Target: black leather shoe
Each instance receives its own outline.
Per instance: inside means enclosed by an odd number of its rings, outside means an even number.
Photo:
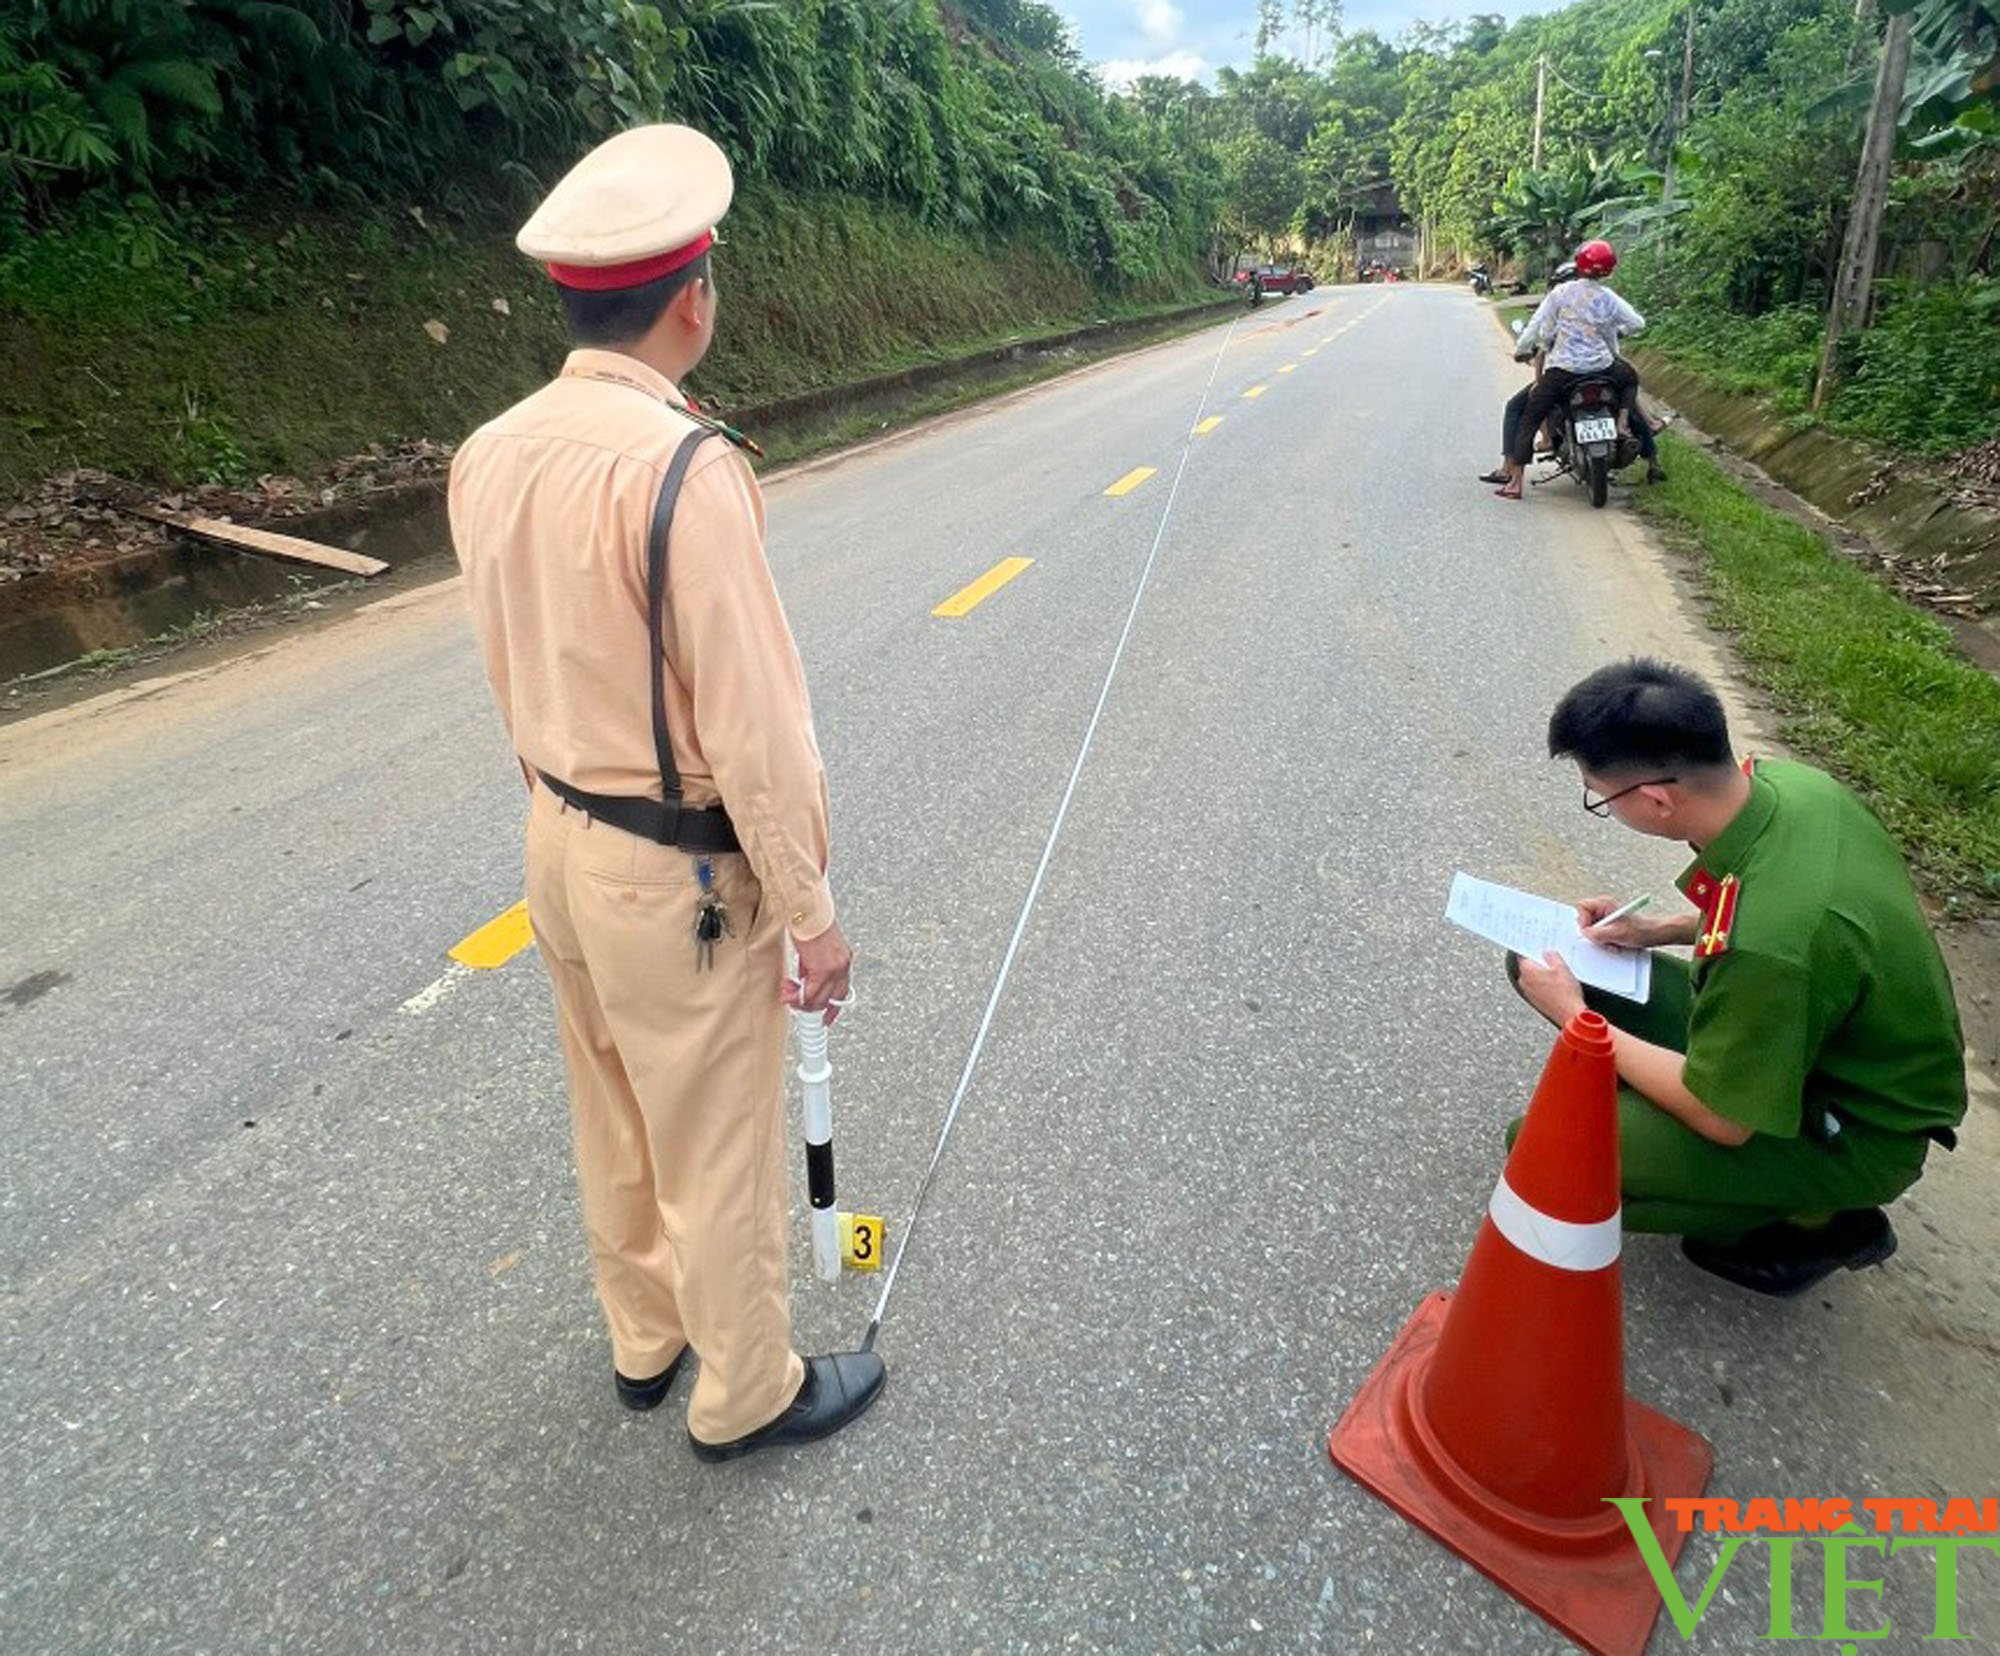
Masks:
[[[654,1409],[665,1399],[685,1361],[686,1348],[660,1375],[646,1380],[633,1380],[614,1370],[615,1389],[620,1402],[627,1408],[636,1411],[648,1411]]]
[[[1892,1226],[1880,1208],[1840,1212],[1825,1226],[1814,1228],[1783,1222],[1760,1227],[1730,1245],[1689,1238],[1682,1239],[1682,1253],[1699,1268],[1744,1288],[1775,1297],[1791,1297],[1805,1292],[1838,1269],[1858,1270],[1883,1263],[1896,1252],[1898,1242]]]
[[[807,1443],[829,1436],[863,1414],[879,1396],[886,1379],[885,1364],[875,1353],[855,1351],[806,1358],[806,1377],[792,1405],[771,1424],[729,1443],[711,1444],[689,1435],[689,1442],[697,1458],[711,1462],[725,1461],[765,1448]]]

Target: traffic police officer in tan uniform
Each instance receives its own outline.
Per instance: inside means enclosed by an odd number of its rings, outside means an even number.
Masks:
[[[576,346],[557,379],[470,436],[451,468],[450,517],[486,671],[529,786],[527,908],[552,982],[568,1075],[584,1217],[621,1400],[636,1410],[659,1405],[691,1349],[700,1363],[686,1411],[690,1444],[706,1460],[825,1437],[859,1415],[882,1390],[884,1367],[871,1351],[801,1358],[792,1351],[787,1279],[788,1191],[782,1076],[788,1004],[834,1018],[847,995],[850,959],[828,891],[828,799],[800,661],[764,558],[762,495],[732,433],[697,414],[678,385],[709,348],[719,306],[709,252],[734,190],[728,161],[713,141],[683,126],[629,130],[596,148],[557,184],[517,237],[556,281]],[[785,978],[787,933],[798,955],[798,981]]]
[[[1618,947],[1692,946],[1692,960],[1657,954],[1646,1004],[1582,989],[1560,959],[1509,962],[1522,996],[1559,1026],[1588,1004],[1614,1024],[1619,1077],[1623,1216],[1627,1229],[1682,1234],[1685,1254],[1705,1270],[1766,1294],[1798,1294],[1834,1270],[1880,1263],[1897,1244],[1883,1207],[1916,1182],[1932,1144],[1951,1148],[1967,1105],[1962,1036],[1950,980],[1895,843],[1860,800],[1823,772],[1792,760],[1735,764],[1721,702],[1701,679],[1674,666],[1642,660],[1607,666],[1570,689],[1550,719],[1549,752],[1579,764],[1587,809],[1642,833],[1687,842],[1696,856],[1679,881],[1692,912],[1610,919],[1617,900],[1601,896],[1578,906],[1586,937]]]

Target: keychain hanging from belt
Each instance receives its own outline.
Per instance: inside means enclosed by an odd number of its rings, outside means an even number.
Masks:
[[[696,873],[700,891],[697,902],[694,932],[698,969],[705,970],[713,966],[715,944],[734,933],[726,911],[714,888],[714,873],[712,860],[704,855],[696,861]]]

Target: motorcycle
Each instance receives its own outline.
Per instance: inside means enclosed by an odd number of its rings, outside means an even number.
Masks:
[[[1588,490],[1593,508],[1602,508],[1607,502],[1610,472],[1627,468],[1639,458],[1637,440],[1621,433],[1618,425],[1619,389],[1612,379],[1586,376],[1575,383],[1554,413],[1557,466]]]
[[[1492,288],[1491,274],[1487,265],[1482,263],[1471,266],[1467,273],[1467,278],[1476,296],[1483,297],[1490,295]]]
[[[1593,508],[1602,508],[1608,501],[1610,473],[1629,467],[1639,458],[1637,438],[1622,434],[1618,422],[1620,395],[1616,382],[1607,377],[1587,375],[1578,379],[1548,417],[1557,471],[1568,474],[1589,493]],[[1511,328],[1517,339],[1525,330],[1525,322],[1515,321]]]

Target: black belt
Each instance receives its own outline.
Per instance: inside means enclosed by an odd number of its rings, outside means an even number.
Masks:
[[[740,851],[740,843],[728,814],[722,807],[688,808],[673,800],[664,802],[646,797],[591,794],[538,771],[541,782],[557,797],[593,818],[641,838],[694,853],[719,854]]]

